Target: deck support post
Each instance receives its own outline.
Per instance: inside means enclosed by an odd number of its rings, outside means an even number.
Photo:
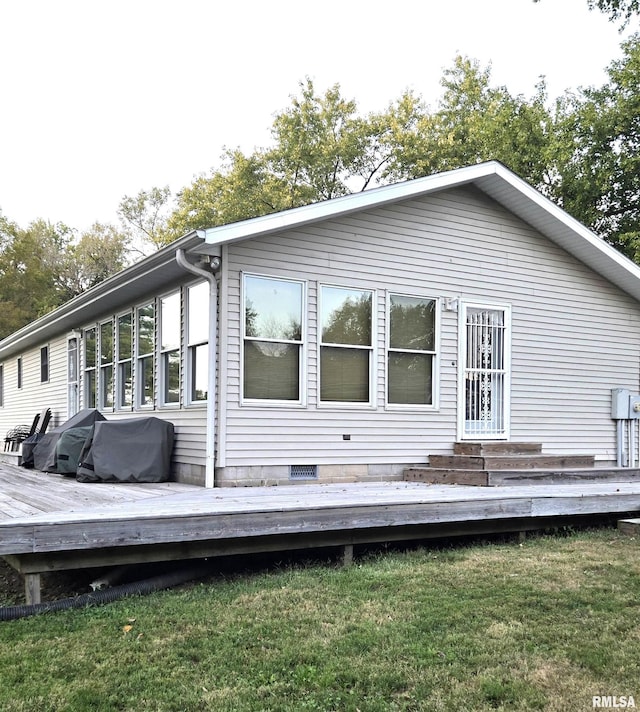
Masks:
[[[27,605],[39,604],[41,601],[41,577],[39,573],[29,573],[24,575],[25,589],[25,600]]]
[[[342,547],[342,566],[347,567],[353,564],[353,544],[347,544]]]

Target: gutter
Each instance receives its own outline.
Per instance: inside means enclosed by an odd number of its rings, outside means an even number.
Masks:
[[[209,342],[207,410],[205,484],[205,488],[213,488],[215,484],[215,424],[216,402],[217,350],[217,319],[218,291],[216,274],[222,264],[220,258],[215,256],[206,258],[209,270],[192,263],[187,260],[184,249],[180,248],[176,251],[175,256],[177,264],[187,271],[206,279],[209,283]]]

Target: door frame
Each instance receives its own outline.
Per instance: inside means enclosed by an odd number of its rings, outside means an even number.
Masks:
[[[486,301],[466,300],[460,300],[458,314],[458,357],[457,440],[510,440],[511,406],[511,342],[512,338],[511,315],[511,305],[507,303]],[[486,433],[468,433],[466,426],[466,399],[467,391],[466,386],[467,354],[467,314],[469,309],[479,309],[503,312],[504,328],[503,351],[503,369],[502,393],[503,407],[502,428],[498,431]]]

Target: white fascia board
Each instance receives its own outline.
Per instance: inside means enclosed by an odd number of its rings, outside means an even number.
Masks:
[[[482,177],[490,175],[503,166],[495,161],[475,165],[408,181],[379,187],[353,194],[243,221],[211,228],[204,231],[207,244],[226,244],[301,226],[400,201],[472,182]]]
[[[202,231],[206,243],[211,246],[231,243],[342,216],[359,211],[374,208],[468,184],[473,184],[561,247],[636,299],[640,301],[640,267],[626,257],[497,160],[471,166],[404,182],[380,187],[330,200]]]
[[[38,343],[43,343],[54,334],[59,334],[78,327],[90,319],[89,314],[96,310],[108,310],[111,304],[118,302],[118,292],[127,287],[135,287],[135,292],[141,296],[148,291],[153,281],[155,273],[175,261],[175,251],[181,247],[188,251],[202,244],[202,235],[192,232],[157,252],[119,272],[88,290],[80,294],[51,312],[37,319],[0,341],[0,360],[23,349],[29,348]]]

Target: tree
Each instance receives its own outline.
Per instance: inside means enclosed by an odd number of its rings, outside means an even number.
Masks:
[[[566,97],[560,102],[556,144],[554,197],[568,212],[586,224],[629,257],[640,262],[640,35],[635,35],[623,44],[623,58],[612,63],[607,71],[609,81],[600,88],[588,88],[576,95]]]
[[[628,24],[633,16],[640,14],[640,0],[587,0],[589,9],[592,10],[596,9],[608,15],[611,22],[621,21],[621,29],[624,29]],[[540,2],[540,0],[534,0],[535,3]]]
[[[96,285],[111,276],[125,267],[127,263],[127,253],[130,240],[128,236],[111,225],[95,223],[90,229],[82,234],[77,244],[72,244],[67,247],[64,279],[67,285],[68,293],[74,296]]]
[[[481,68],[478,62],[462,56],[457,56],[452,67],[445,71],[441,82],[444,92],[437,110],[419,120],[419,152],[412,151],[403,159],[408,177],[426,175],[494,159],[502,161],[522,177],[539,187],[548,182],[547,165],[552,119],[546,107],[547,97],[544,82],[539,83],[533,98],[529,101],[522,96],[512,97],[505,87],[491,85],[491,67]]]
[[[134,230],[134,237],[141,245],[140,249],[144,252],[143,244],[150,243],[153,248],[157,249],[169,243],[173,238],[167,231],[167,221],[169,208],[172,195],[168,185],[162,188],[154,187],[148,190],[142,190],[135,196],[125,196],[119,205],[118,213],[123,223]]]

